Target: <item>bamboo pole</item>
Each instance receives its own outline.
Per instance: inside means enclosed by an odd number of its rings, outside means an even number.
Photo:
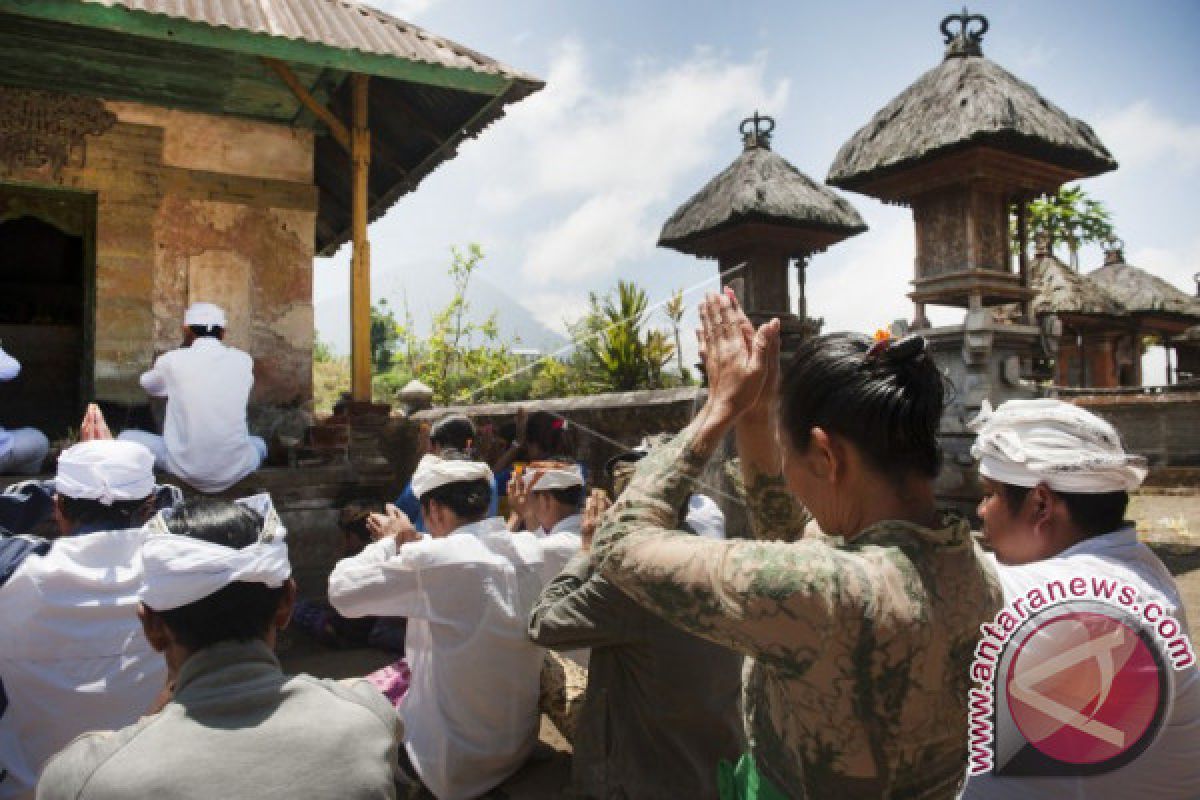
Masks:
[[[353,121],[350,138],[353,175],[352,212],[351,311],[352,389],[353,400],[368,403],[371,399],[370,305],[370,244],[367,237],[368,181],[370,162],[370,138],[367,100],[368,76],[357,73],[351,76],[353,99]]]

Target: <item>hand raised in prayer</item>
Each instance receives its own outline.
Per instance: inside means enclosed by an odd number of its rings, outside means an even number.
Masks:
[[[394,505],[389,503],[385,507],[385,514],[373,513],[369,515],[366,521],[366,528],[373,542],[389,537],[395,537],[397,547],[409,542],[416,541],[421,538],[421,534],[416,530],[408,516]]]
[[[772,372],[770,363],[778,361],[780,327],[777,319],[771,320],[756,330],[742,310],[733,291],[727,288],[722,294],[709,293],[700,305],[701,336],[709,387],[708,399],[704,409],[708,424],[716,428],[727,426],[752,409],[769,408],[774,396],[764,396]]]
[[[521,472],[514,474],[508,482],[506,491],[511,511],[517,516],[525,527],[529,529],[531,521],[530,516],[531,511],[530,504],[533,487],[543,475],[541,471],[527,469]]]
[[[601,489],[593,489],[590,493],[585,504],[581,526],[581,552],[590,552],[593,536],[601,518],[612,504],[606,492]]]
[[[102,413],[97,404],[93,403],[88,405],[81,424],[80,433],[80,441],[85,442],[99,440],[110,440],[114,438]]]

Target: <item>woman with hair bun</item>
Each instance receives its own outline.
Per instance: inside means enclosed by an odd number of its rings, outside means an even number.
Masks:
[[[682,433],[644,458],[625,492],[595,532],[594,559],[603,574],[631,597],[679,627],[749,656],[743,682],[743,712],[749,750],[736,765],[720,765],[722,798],[953,798],[966,774],[968,675],[979,628],[1001,608],[1001,591],[964,519],[936,507],[933,485],[939,466],[937,431],[943,408],[943,380],[919,335],[899,340],[836,333],[806,340],[780,375],[778,320],[755,330],[729,291],[709,295],[701,306],[701,336],[710,388],[704,408]],[[735,431],[755,541],[704,541],[673,530],[676,511],[691,493],[708,459],[729,431]],[[814,517],[825,536],[803,534]]]

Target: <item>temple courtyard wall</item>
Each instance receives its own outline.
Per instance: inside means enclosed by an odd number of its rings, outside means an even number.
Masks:
[[[274,406],[302,406],[312,403],[311,357],[313,338],[312,281],[317,190],[313,183],[313,135],[305,129],[168,109],[129,102],[110,102],[65,96],[74,102],[73,113],[86,116],[93,132],[74,141],[65,162],[30,166],[21,159],[0,164],[0,181],[17,191],[24,185],[93,194],[95,198],[93,309],[94,397],[109,403],[137,405],[147,401],[136,380],[158,353],[180,346],[182,313],[190,302],[201,300],[222,304],[229,316],[228,343],[248,351],[256,361],[256,382],[252,403]],[[37,93],[34,99],[16,104],[13,114],[28,114],[30,130],[51,119],[65,126],[62,115],[40,107],[60,101],[47,93]],[[20,128],[21,119],[7,119],[7,128]]]

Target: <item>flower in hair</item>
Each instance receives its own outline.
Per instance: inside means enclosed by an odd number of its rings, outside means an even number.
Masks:
[[[868,361],[878,359],[891,346],[894,340],[890,331],[883,328],[876,330],[872,337],[872,343],[866,354],[866,358]]]

